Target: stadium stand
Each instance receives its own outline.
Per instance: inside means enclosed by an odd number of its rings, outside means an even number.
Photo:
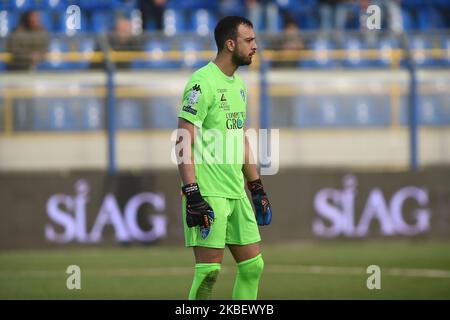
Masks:
[[[161,2],[161,26],[154,15],[148,15],[142,1],[136,0],[93,1],[87,0],[0,0],[0,73],[8,72],[16,56],[10,49],[10,44],[23,15],[30,10],[39,11],[40,26],[49,34],[46,52],[40,59],[29,58],[34,63],[21,69],[36,72],[73,72],[106,71],[109,62],[119,70],[139,71],[191,70],[201,67],[214,55],[215,47],[212,34],[219,18],[228,14],[242,14],[256,18],[255,27],[258,31],[258,42],[261,53],[250,70],[259,70],[261,59],[268,60],[271,70],[384,70],[405,68],[409,53],[419,69],[431,69],[450,68],[450,3],[445,0],[404,0],[398,8],[402,32],[394,31],[389,21],[383,21],[381,31],[369,32],[361,22],[360,17],[365,8],[362,1],[343,1],[332,7],[325,6],[326,1],[312,0],[290,0],[264,1],[255,7],[255,1],[234,0],[214,1],[198,0],[180,1],[170,0]],[[273,118],[274,125],[293,127],[356,127],[387,126],[392,124],[391,98],[381,95],[336,95],[326,93],[322,95],[306,96],[271,97],[272,105],[289,104],[290,108],[280,109]],[[103,93],[96,96],[81,96],[77,98],[45,97],[33,98],[12,95],[0,103],[0,130],[4,130],[8,121],[12,121],[10,127],[17,131],[38,130],[58,131],[63,130],[100,130],[105,128],[105,103]],[[149,96],[121,98],[116,102],[119,129],[174,128],[177,102],[173,97]],[[419,103],[421,123],[427,125],[441,125],[449,123],[448,99],[437,93],[422,96]],[[75,29],[68,20],[71,5],[79,6],[79,24]],[[407,119],[405,114],[406,97],[402,94],[399,123],[405,126]],[[12,117],[5,118],[5,100],[12,109]],[[325,21],[331,15],[335,18]]]

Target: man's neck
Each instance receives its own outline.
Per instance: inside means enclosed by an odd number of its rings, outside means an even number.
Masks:
[[[218,54],[220,55],[217,55],[213,62],[214,62],[223,73],[228,76],[231,77],[233,76],[238,67],[234,64],[232,62],[230,57],[226,57],[222,55]]]

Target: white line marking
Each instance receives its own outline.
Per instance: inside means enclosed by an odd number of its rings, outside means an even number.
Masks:
[[[107,269],[97,269],[81,268],[81,273],[90,276],[121,276],[125,277],[148,276],[161,276],[165,275],[178,276],[193,275],[193,267],[150,267],[148,268],[129,268]],[[310,266],[298,265],[266,265],[263,273],[276,274],[304,274],[347,275],[366,275],[366,267],[325,266],[318,266],[314,265]],[[380,273],[384,276],[411,277],[434,278],[450,278],[450,270],[426,269],[392,268],[382,268]],[[0,271],[0,277],[4,278],[13,277],[22,277],[26,278],[33,277],[66,277],[65,270],[22,270],[16,271],[9,270],[5,271]],[[221,268],[221,273],[226,274],[235,274],[235,269],[229,265]]]

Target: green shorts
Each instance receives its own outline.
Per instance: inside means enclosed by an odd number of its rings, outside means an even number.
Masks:
[[[231,199],[219,197],[211,197],[205,196],[204,198],[210,205],[214,212],[215,218],[211,225],[211,229],[208,236],[204,239],[201,238],[199,226],[190,228],[187,227],[186,218],[186,200],[183,195],[182,201],[185,244],[187,247],[198,246],[214,248],[224,248],[226,244],[237,245],[243,245],[260,242],[261,238],[253,209],[247,197],[240,199]]]

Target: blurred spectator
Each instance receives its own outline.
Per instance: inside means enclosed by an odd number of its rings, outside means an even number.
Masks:
[[[7,51],[12,54],[12,59],[8,65],[8,70],[33,70],[41,61],[45,59],[45,55],[48,49],[49,41],[49,36],[47,31],[43,26],[41,22],[39,11],[28,11],[23,13],[17,26],[13,31],[7,41]]]
[[[275,1],[267,0],[246,0],[245,3],[247,8],[248,14],[248,18],[253,24],[257,30],[265,30],[271,32],[278,32],[278,27],[279,9]]]
[[[117,50],[125,50],[127,51],[132,50],[136,50],[139,46],[140,48],[138,38],[133,34],[132,29],[132,24],[131,20],[124,16],[118,16],[116,21],[114,33],[110,34],[109,38],[109,42],[112,49]]]
[[[116,21],[114,33],[109,34],[108,38],[110,49],[117,51],[137,51],[142,50],[142,41],[141,37],[135,36],[132,31],[132,23],[130,19],[124,16],[118,16]],[[130,61],[116,61],[116,68],[129,68],[131,63]]]
[[[304,48],[304,44],[297,24],[294,19],[287,19],[282,33],[283,40],[281,49],[286,50],[299,50]]]
[[[298,58],[293,51],[297,50],[301,50],[305,48],[305,45],[302,39],[300,30],[296,22],[291,17],[287,17],[285,21],[285,25],[283,31],[281,35],[276,37],[277,40],[272,44],[273,48],[280,51],[277,59],[272,64],[272,66],[277,67],[296,67],[298,64]]]
[[[139,0],[139,8],[142,14],[142,30],[163,30],[163,20],[164,12],[167,0]]]

